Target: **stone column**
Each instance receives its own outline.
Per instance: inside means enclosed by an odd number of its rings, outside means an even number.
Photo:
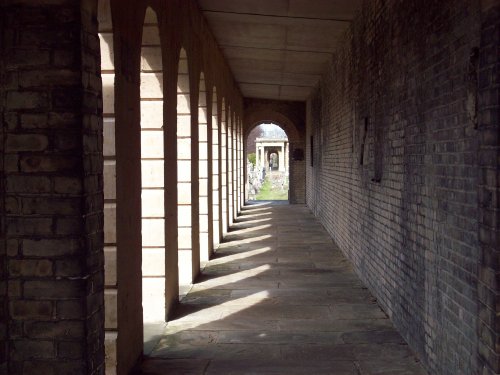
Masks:
[[[209,217],[209,175],[208,138],[208,118],[207,95],[204,76],[202,72],[200,79],[199,88],[198,111],[199,132],[198,136],[199,144],[199,161],[198,165],[199,177],[199,219],[200,233],[199,237],[200,245],[200,261],[205,262],[209,260],[210,239],[209,228],[210,224]]]
[[[221,161],[220,179],[221,183],[220,212],[221,221],[220,222],[221,233],[222,239],[227,232],[228,227],[227,214],[228,209],[227,180],[228,173],[227,168],[227,153],[228,149],[227,138],[227,125],[228,127],[227,115],[228,111],[226,106],[227,104],[223,98],[222,106],[221,127],[220,126],[221,134],[221,141],[220,145],[221,157],[220,161]]]
[[[5,273],[1,273],[0,301],[4,307],[0,321],[1,357],[0,372],[11,374],[100,374],[104,373],[103,242],[103,202],[102,111],[99,48],[96,18],[97,1],[64,2],[64,6],[54,6],[52,1],[25,0],[4,2],[0,9],[2,40],[0,44],[0,73],[3,82],[0,86],[0,110],[4,116],[0,139],[3,163],[0,186],[3,204],[1,208],[2,236],[0,243],[0,256]]]
[[[256,145],[256,161],[255,165],[256,169],[259,169],[260,167],[260,163],[261,163],[260,159],[260,154],[261,150],[259,145]]]
[[[280,150],[278,151],[278,155],[279,171],[283,171],[285,170],[284,167],[284,143],[280,146]]]
[[[192,153],[192,147],[195,142],[192,142],[192,138],[191,109],[188,64],[188,60],[185,50],[181,49],[179,61],[179,67],[177,79],[177,181],[178,229],[178,252],[179,284],[182,292],[189,287],[193,278],[193,241],[192,230],[193,218],[192,211],[193,197],[192,192],[193,188],[192,179],[193,170]]]
[[[285,150],[284,153],[284,159],[285,171],[287,172],[289,169],[289,147],[288,142],[285,142],[284,145]]]

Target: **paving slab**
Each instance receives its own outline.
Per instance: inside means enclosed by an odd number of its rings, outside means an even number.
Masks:
[[[321,226],[305,206],[265,203],[258,205],[245,207],[214,256],[205,266],[197,281],[180,303],[172,320],[167,323],[147,326],[145,352],[147,356],[136,375],[191,374],[250,375],[254,374],[279,375],[311,374],[318,375],[425,375],[425,371],[374,298],[353,271],[352,267]]]

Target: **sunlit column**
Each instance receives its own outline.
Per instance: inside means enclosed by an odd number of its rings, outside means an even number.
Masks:
[[[228,226],[232,225],[233,221],[233,119],[232,112],[228,110],[228,118],[227,141],[228,142],[227,149],[227,185],[228,183],[227,190],[227,203],[228,207],[227,212],[227,220]]]
[[[223,101],[221,120],[220,142],[220,146],[221,184],[221,197],[220,201],[221,207],[220,206],[221,222],[221,234],[224,235],[227,233],[228,226],[227,215],[227,211],[228,207],[227,202],[227,139],[227,126],[226,109]]]
[[[142,43],[141,68],[141,84],[140,88],[141,100],[141,133],[142,205],[142,262],[143,316],[145,322],[165,321],[165,221],[164,196],[164,155],[163,132],[163,72],[159,31],[156,16],[150,7],[146,13]]]
[[[192,272],[192,205],[191,158],[191,118],[189,88],[188,59],[184,49],[181,49],[179,64],[177,86],[177,176],[178,186],[177,190],[178,204],[178,260],[180,293],[184,292],[187,285],[191,284],[193,275]]]
[[[220,243],[220,237],[221,233],[220,226],[220,175],[219,140],[220,136],[219,127],[219,117],[217,103],[217,95],[214,88],[212,107],[213,105],[212,114],[212,158],[212,212],[213,238],[212,245],[214,251]]]
[[[203,73],[202,72],[200,80],[199,107],[198,118],[199,125],[198,129],[199,147],[199,163],[198,167],[199,173],[199,223],[200,261],[204,262],[208,261],[210,248],[209,239],[209,221],[208,217],[209,213],[208,198],[209,185],[208,150],[208,138],[207,115],[206,86]]]

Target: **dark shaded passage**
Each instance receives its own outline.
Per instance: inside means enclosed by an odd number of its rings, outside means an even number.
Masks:
[[[175,318],[164,327],[149,327],[150,334],[146,348],[148,357],[137,374],[149,375],[172,374],[382,374],[402,375],[425,374],[417,360],[372,296],[353,272],[349,263],[338,250],[322,227],[305,206],[276,204],[267,202],[245,207],[211,261],[205,267],[200,278],[180,304]]]

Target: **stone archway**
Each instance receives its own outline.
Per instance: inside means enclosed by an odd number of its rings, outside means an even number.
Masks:
[[[276,124],[284,130],[288,138],[289,146],[288,154],[289,166],[289,200],[290,204],[301,204],[305,203],[305,159],[304,155],[305,143],[305,137],[294,122],[286,115],[280,111],[270,108],[253,108],[245,112],[244,129],[244,137],[245,143],[252,129],[262,124],[270,123]]]

